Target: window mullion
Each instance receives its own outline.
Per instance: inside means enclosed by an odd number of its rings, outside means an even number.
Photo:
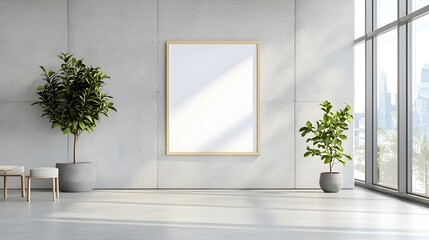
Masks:
[[[407,40],[406,49],[406,58],[407,62],[406,71],[407,69],[406,78],[406,105],[407,109],[406,114],[406,143],[407,141],[406,148],[406,160],[407,158],[406,165],[406,188],[405,192],[412,192],[412,166],[413,152],[412,147],[413,149],[412,142],[413,144],[412,135],[412,111],[413,107],[412,100],[412,73],[411,68],[413,63],[411,61],[412,52],[411,29],[411,24],[406,24],[406,42]],[[409,3],[407,8],[411,8],[410,3]]]
[[[398,192],[403,193],[407,191],[407,148],[407,81],[407,53],[406,49],[407,43],[407,25],[402,25],[398,27],[398,101],[398,115],[397,113],[398,121]]]
[[[376,108],[374,106],[375,93],[376,85],[374,79],[373,70],[374,64],[373,66],[374,59],[373,38],[366,40],[365,47],[366,72],[365,87],[366,96],[365,111],[365,180],[365,184],[370,185],[374,184],[375,180],[375,175],[374,177],[376,161],[373,160],[376,159],[376,145],[374,149],[374,143],[376,144],[375,132],[374,123],[376,122],[374,113]],[[373,0],[366,0],[365,14],[366,22],[366,34],[372,32],[373,28],[373,17],[374,19],[373,10],[374,4]]]

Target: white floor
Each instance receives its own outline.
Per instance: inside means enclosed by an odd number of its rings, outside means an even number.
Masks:
[[[261,239],[265,240],[276,239],[327,239],[331,240],[340,239],[399,239],[403,240],[420,239],[429,239],[429,209],[358,188],[354,190],[344,190],[337,194],[326,194],[316,190],[309,191],[289,190],[100,190],[87,193],[61,193],[59,201],[53,203],[51,193],[44,191],[32,191],[32,201],[29,203],[19,197],[19,191],[15,190],[10,191],[8,200],[0,199],[0,240],[19,239],[56,239],[60,240],[75,239],[155,239],[159,240],[224,239],[238,240]]]

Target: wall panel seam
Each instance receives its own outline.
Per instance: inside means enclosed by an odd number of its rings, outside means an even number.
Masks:
[[[159,79],[159,32],[159,0],[157,0],[156,5],[156,56],[156,79],[155,79],[157,83],[157,96],[156,107],[157,111],[159,110],[159,96],[160,92],[158,88],[159,87],[158,83]],[[159,146],[159,136],[158,132],[159,126],[159,116],[158,112],[157,112],[156,117],[157,140],[156,142],[157,146],[156,147],[157,154],[156,165],[156,188],[159,189],[159,153],[160,155]]]
[[[296,18],[297,20],[296,13],[296,1],[293,1],[294,6],[294,10],[293,15],[294,13],[293,19],[294,23],[293,24],[293,51],[294,55],[293,68],[293,85],[294,93],[293,100],[294,104],[293,105],[294,119],[293,123],[294,137],[294,170],[293,185],[296,190],[297,186],[296,184],[297,162],[297,147],[296,140],[297,142],[296,125],[297,127],[296,119],[297,121],[296,114],[296,102],[297,104],[296,97]]]

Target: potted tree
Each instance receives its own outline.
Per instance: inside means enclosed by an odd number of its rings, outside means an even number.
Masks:
[[[69,133],[73,135],[73,163],[56,163],[59,170],[60,177],[59,178],[61,190],[70,192],[85,191],[89,191],[95,186],[96,178],[96,168],[94,163],[90,162],[77,162],[76,153],[78,140],[82,132],[92,132],[100,118],[103,115],[107,116],[108,110],[116,110],[110,100],[112,97],[102,92],[102,88],[104,84],[104,80],[109,78],[107,75],[102,73],[99,67],[88,66],[83,63],[83,59],[77,59],[70,54],[66,53],[62,53],[58,56],[62,61],[60,69],[56,72],[52,71],[48,71],[42,66],[40,66],[45,84],[37,88],[38,101],[33,103],[41,106],[43,113],[42,117],[46,116],[54,128],[59,127],[64,135]]]
[[[353,159],[350,155],[345,153],[342,144],[347,137],[344,133],[344,131],[348,130],[348,124],[352,121],[353,117],[351,113],[351,108],[348,104],[346,107],[335,112],[332,111],[333,106],[330,102],[325,100],[320,104],[321,109],[324,113],[322,118],[313,124],[309,121],[307,121],[305,126],[299,129],[302,137],[303,137],[309,134],[313,135],[305,141],[312,144],[307,147],[304,157],[313,156],[318,156],[324,163],[329,165],[329,172],[322,172],[319,181],[320,186],[324,192],[336,192],[340,191],[343,183],[343,178],[341,172],[334,172],[333,168],[336,163],[340,163],[346,166],[346,161]]]

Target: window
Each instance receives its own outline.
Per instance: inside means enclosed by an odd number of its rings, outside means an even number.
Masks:
[[[412,95],[412,192],[420,194],[429,195],[429,123],[429,55],[427,54],[429,51],[429,14],[416,20],[411,23],[412,40],[411,47],[411,57]]]
[[[361,180],[365,180],[365,43],[364,42],[357,44],[354,48],[354,77],[355,81],[354,88],[355,97],[354,106],[354,172],[355,178]]]
[[[354,151],[355,176],[357,180],[356,184],[421,203],[429,205],[429,6],[429,0],[363,0],[355,0],[355,21],[361,21],[355,24],[354,59],[355,98]],[[363,31],[362,26],[371,27]]]
[[[375,23],[376,23],[375,27],[377,28],[385,25],[397,19],[397,1],[393,0],[376,0],[376,19]]]
[[[429,0],[412,0],[411,5],[411,12],[414,11],[418,10],[419,9],[428,5],[429,4]]]
[[[377,37],[376,42],[377,49],[376,74],[377,87],[376,98],[377,112],[376,116],[377,122],[377,170],[377,178],[376,183],[393,188],[397,188],[397,141],[398,143],[397,134],[398,130],[397,125],[397,30],[394,29]]]

